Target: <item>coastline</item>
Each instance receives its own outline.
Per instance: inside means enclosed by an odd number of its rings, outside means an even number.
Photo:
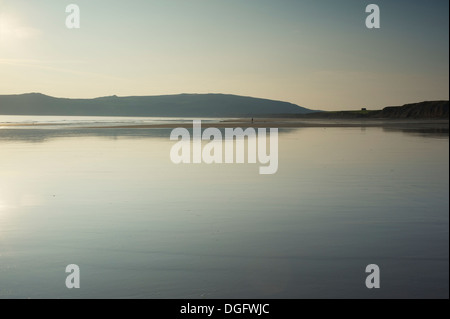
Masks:
[[[286,118],[287,119],[257,119],[253,121],[246,119],[230,120],[226,120],[215,123],[202,123],[202,128],[207,128],[211,127],[222,128],[250,127],[259,128],[294,128],[323,127],[323,128],[332,127],[413,127],[417,128],[422,127],[432,127],[449,128],[449,120],[444,120],[440,119],[434,120],[352,120],[332,120],[334,119],[322,120],[312,119],[302,120]],[[178,128],[176,127],[188,128],[192,127],[192,123],[173,123],[169,124],[125,125],[94,127],[89,128],[118,128],[131,129],[167,128]]]
[[[212,121],[209,119],[201,119],[209,122],[202,122],[202,128],[207,128],[211,127],[222,128],[250,127],[257,128],[310,128],[355,127],[375,127],[398,128],[408,128],[423,129],[430,128],[449,129],[449,119],[318,119],[268,118],[257,118],[253,120],[246,118],[240,118],[238,119],[228,119],[216,121]],[[53,125],[60,129],[65,127],[65,126],[78,129],[161,129],[165,128],[170,129],[179,127],[184,128],[192,128],[192,121],[188,121],[159,124],[135,124],[121,123],[119,122],[108,125],[81,125],[62,123],[0,123],[0,127],[19,129],[22,127],[27,129],[32,128],[51,128]]]

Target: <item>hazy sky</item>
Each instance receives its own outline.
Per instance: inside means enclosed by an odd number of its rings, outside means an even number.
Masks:
[[[0,0],[0,94],[12,94],[38,92],[59,97],[83,97],[175,94],[182,93],[227,93],[288,101],[308,108],[330,110],[366,107],[377,108],[426,100],[449,99],[449,0],[370,0],[319,0],[112,0]],[[379,4],[381,11],[381,30],[370,30],[365,27],[365,6],[371,3]],[[71,3],[79,5],[81,12],[81,29],[67,29],[65,7]]]

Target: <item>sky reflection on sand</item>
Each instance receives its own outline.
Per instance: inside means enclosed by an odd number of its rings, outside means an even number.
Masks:
[[[410,297],[448,297],[448,134],[425,136],[377,128],[312,128],[285,130],[279,136],[279,171],[273,176],[259,176],[257,165],[175,165],[170,160],[170,129],[35,130],[1,130],[0,135],[0,191],[3,207],[0,211],[0,297],[73,297],[207,298]],[[365,266],[375,262],[381,267],[383,288],[374,295],[365,288]],[[74,262],[82,268],[82,290],[70,291],[64,287],[65,266]]]

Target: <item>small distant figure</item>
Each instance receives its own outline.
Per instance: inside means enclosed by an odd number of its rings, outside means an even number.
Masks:
[[[253,117],[252,119],[251,117],[251,123],[255,122],[254,121]]]

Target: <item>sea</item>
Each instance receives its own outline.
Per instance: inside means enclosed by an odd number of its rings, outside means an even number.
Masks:
[[[336,298],[449,298],[449,129],[380,126],[280,128],[278,135],[278,171],[270,175],[259,175],[259,164],[175,164],[169,155],[176,141],[170,140],[171,128],[111,128],[112,125],[134,125],[188,123],[193,119],[155,118],[29,117],[0,116],[0,298],[133,298],[154,299],[177,298],[208,299],[224,298],[281,299]],[[374,274],[366,271],[369,265],[377,265],[379,288],[368,289],[367,279]],[[66,280],[75,273],[68,271],[68,265],[77,265],[79,288],[69,289]],[[203,119],[212,123],[219,119]]]

